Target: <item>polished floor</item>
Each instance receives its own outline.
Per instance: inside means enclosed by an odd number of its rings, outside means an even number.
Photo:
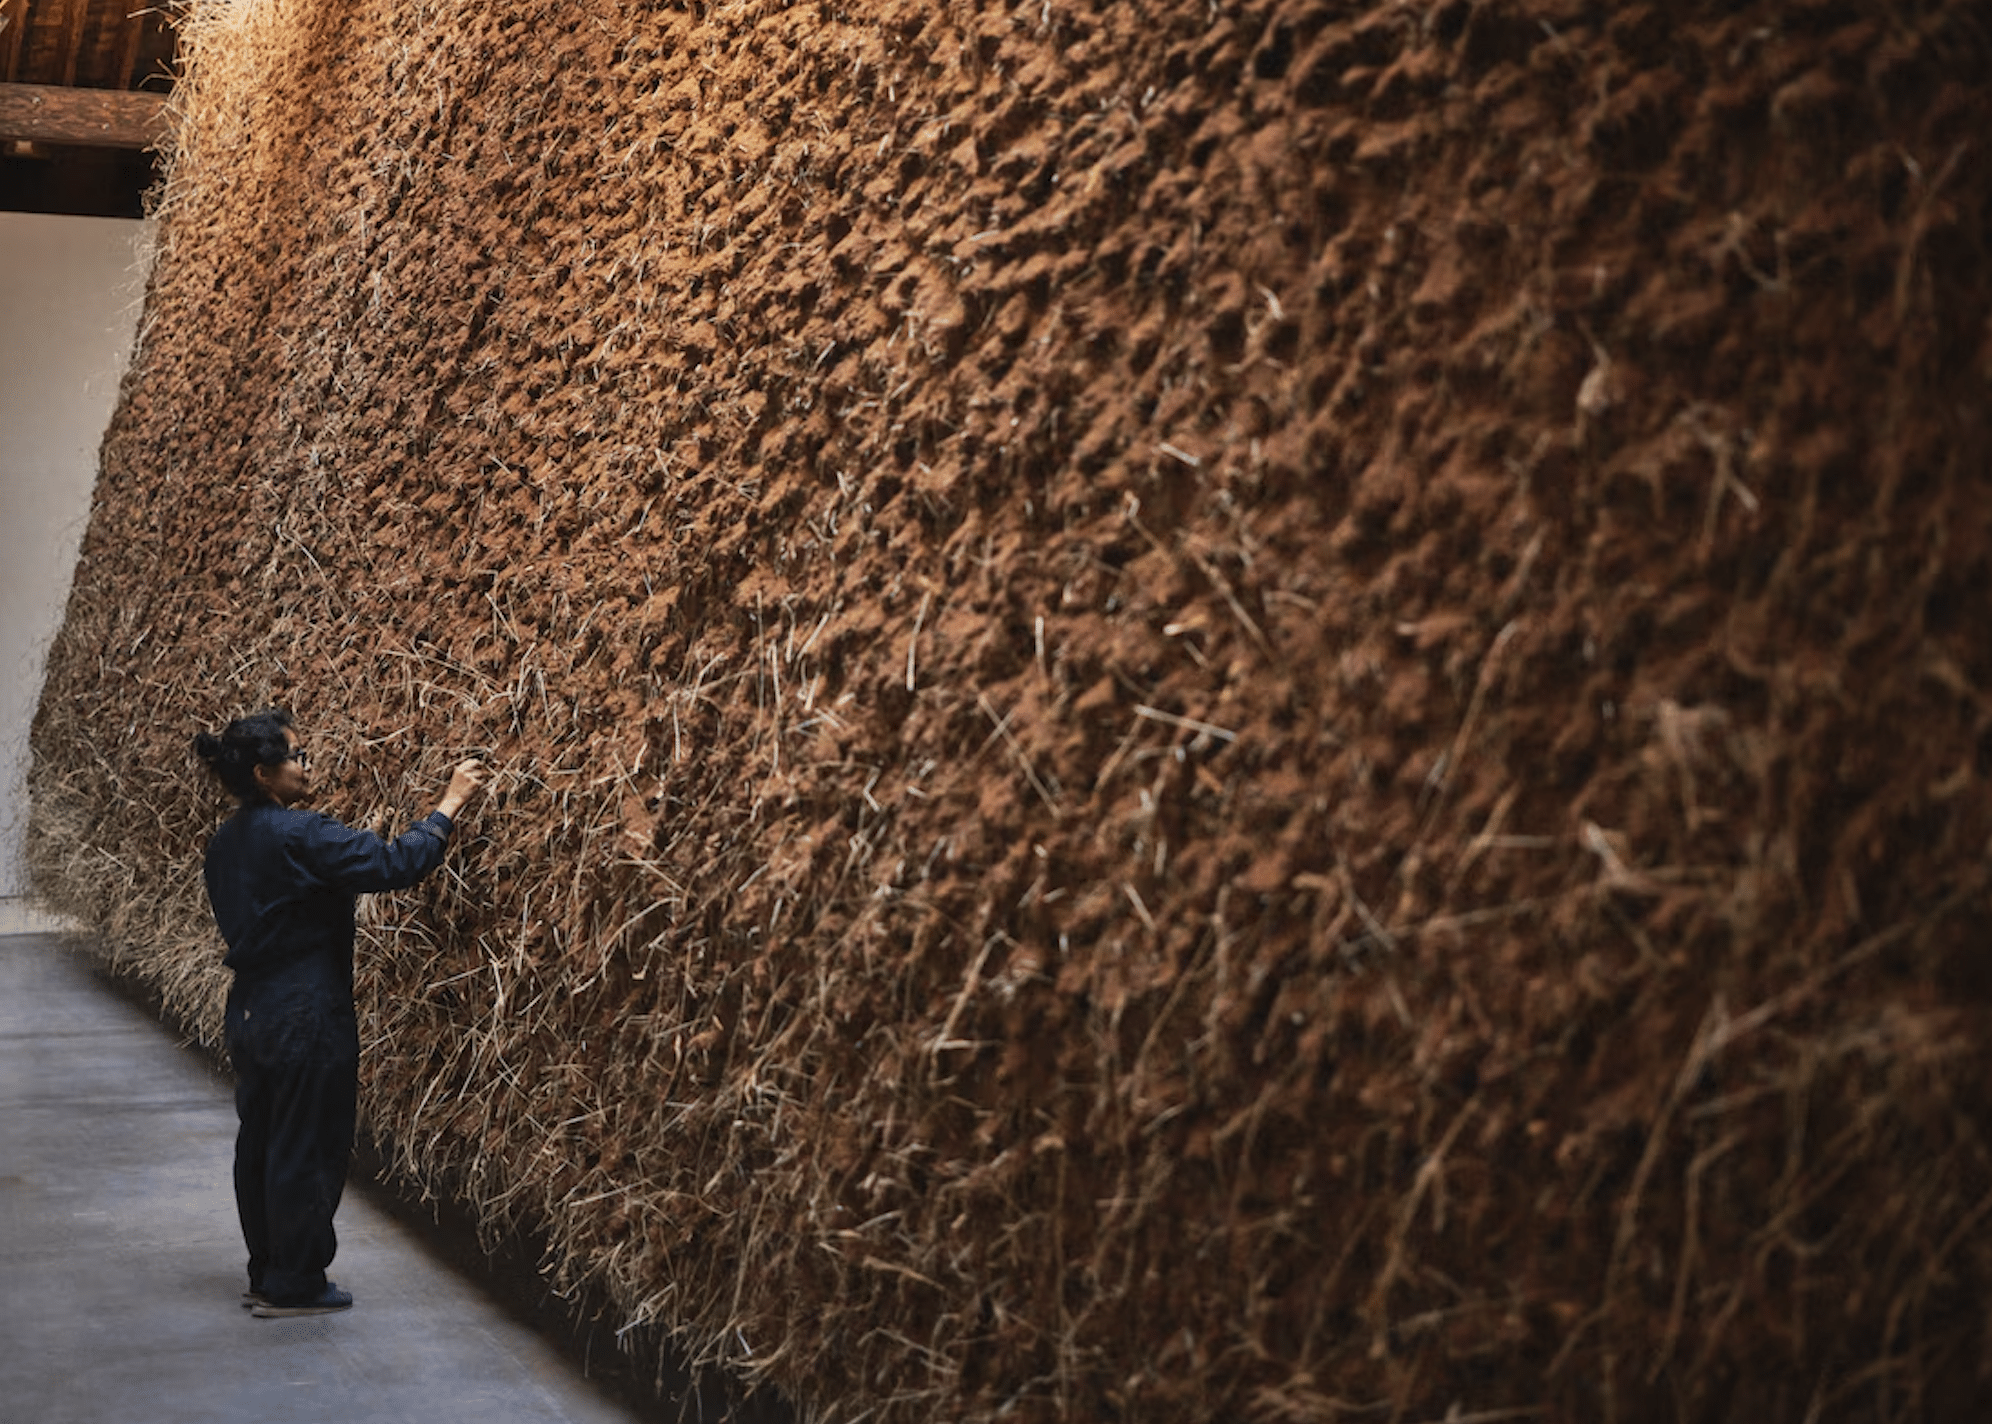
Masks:
[[[556,1347],[442,1259],[419,1234],[352,1190],[339,1213],[340,1251],[331,1273],[358,1301],[347,1314],[299,1319],[257,1320],[238,1304],[244,1270],[229,1181],[234,1123],[230,1084],[48,933],[0,932],[0,1420],[39,1424],[211,1424],[279,1420],[291,1424],[620,1423],[642,1417],[614,1399]],[[676,1419],[679,1409],[663,1405],[655,1416]]]

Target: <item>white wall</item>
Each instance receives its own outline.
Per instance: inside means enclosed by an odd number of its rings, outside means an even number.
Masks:
[[[98,453],[134,337],[150,248],[149,222],[0,212],[0,897],[26,892],[20,844],[27,816],[26,777],[29,729],[41,688],[45,651],[61,621],[96,474]]]

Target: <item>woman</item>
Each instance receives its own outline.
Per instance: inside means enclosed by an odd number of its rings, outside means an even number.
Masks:
[[[410,886],[441,864],[456,816],[484,782],[486,771],[475,759],[458,763],[438,808],[392,842],[298,806],[310,793],[308,758],[286,710],[273,709],[231,722],[220,736],[199,734],[194,750],[241,804],[210,841],[204,867],[207,890],[233,975],[225,1012],[225,1041],[236,1072],[239,1125],[234,1170],[237,1205],[249,1257],[246,1302],[260,1318],[323,1314],[350,1308],[353,1298],[324,1275],[337,1247],[332,1219],[343,1191],[357,1119],[358,1039],[352,987],[356,895]]]

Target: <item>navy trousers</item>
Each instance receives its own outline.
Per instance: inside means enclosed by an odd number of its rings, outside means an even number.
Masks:
[[[249,1285],[277,1303],[290,1304],[314,1299],[323,1291],[337,1244],[333,1218],[342,1196],[353,1147],[357,1108],[357,1042],[350,1054],[336,1050],[301,1058],[286,1053],[274,1061],[257,1057],[253,1043],[231,1042],[239,1123],[234,1168],[235,1195],[248,1257]]]

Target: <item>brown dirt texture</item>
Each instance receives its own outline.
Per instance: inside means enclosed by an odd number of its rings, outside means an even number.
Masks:
[[[1992,758],[1992,299],[1992,23],[1975,3],[1194,0],[207,3],[193,11],[156,267],[36,730],[34,855],[40,886],[211,1035],[221,976],[197,867],[221,803],[186,750],[195,729],[273,701],[297,710],[328,810],[371,825],[417,815],[466,751],[497,771],[444,876],[368,906],[361,956],[366,1115],[408,1173],[546,1241],[556,1282],[831,1421],[1963,1420],[1992,1405],[1992,960],[1985,949]]]

